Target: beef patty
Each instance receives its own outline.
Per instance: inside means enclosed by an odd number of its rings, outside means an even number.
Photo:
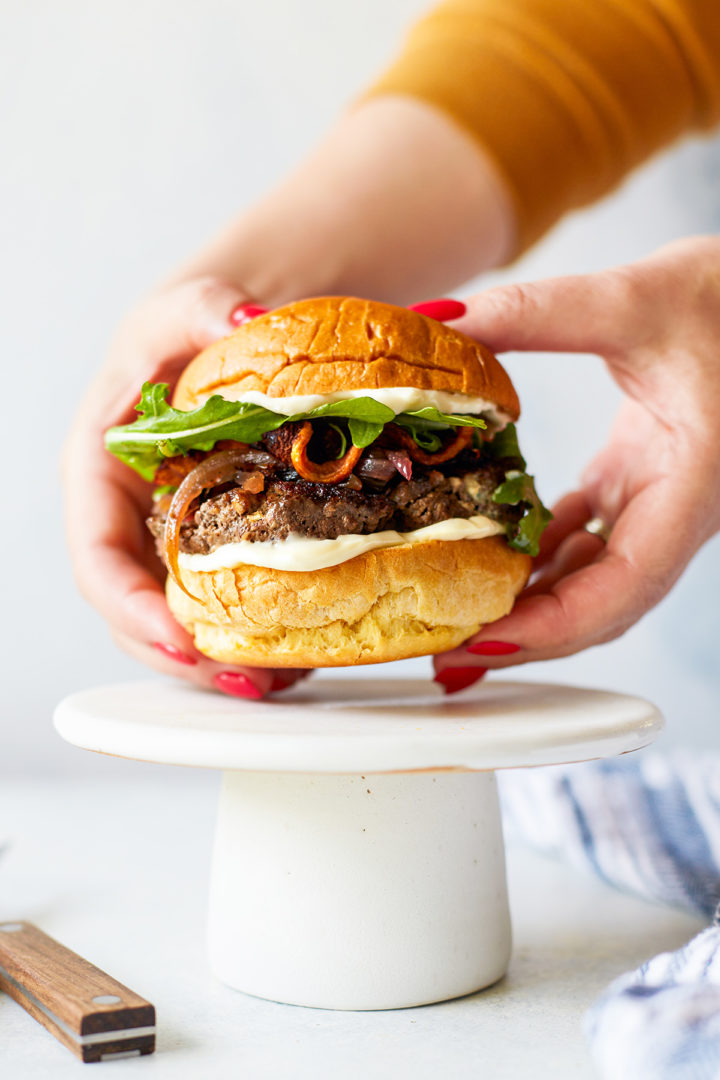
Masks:
[[[473,461],[474,470],[448,476],[436,469],[418,470],[410,481],[403,480],[376,491],[356,488],[346,483],[333,485],[312,483],[303,480],[267,479],[264,491],[254,496],[233,488],[204,500],[181,527],[180,550],[187,553],[205,554],[224,544],[239,541],[281,540],[291,533],[319,539],[333,539],[345,534],[367,534],[389,529],[409,531],[451,518],[466,518],[481,514],[505,524],[515,523],[523,513],[521,508],[493,503],[492,492],[503,482],[508,462],[487,462],[478,470],[478,461]],[[160,503],[147,523],[161,546],[165,517]]]

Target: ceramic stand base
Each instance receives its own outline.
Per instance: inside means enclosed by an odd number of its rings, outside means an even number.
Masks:
[[[503,850],[493,769],[580,761],[639,749],[653,740],[663,725],[658,711],[647,702],[624,695],[545,684],[494,682],[448,698],[428,682],[371,676],[354,679],[321,677],[273,700],[247,703],[178,684],[155,682],[102,687],[73,695],[58,706],[54,721],[63,738],[86,749],[155,762],[221,769],[224,774],[210,898],[210,960],[219,979],[251,994],[281,1002],[334,1009],[362,1010],[410,1007],[471,993],[497,980],[506,970],[510,947]],[[194,869],[178,866],[178,885]]]
[[[293,1004],[333,1009],[362,1010],[403,1008],[465,995],[497,981],[507,969],[511,938],[505,879],[505,861],[494,773],[431,773],[352,776],[225,772],[223,781],[210,894],[209,939],[211,968],[223,982],[254,995]]]

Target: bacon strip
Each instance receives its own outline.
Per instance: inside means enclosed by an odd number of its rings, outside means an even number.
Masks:
[[[342,458],[322,463],[311,462],[307,456],[307,447],[313,434],[312,425],[309,421],[304,421],[293,441],[291,452],[291,462],[298,474],[304,479],[311,482],[336,483],[343,481],[350,475],[358,462],[363,452],[362,448],[356,447],[351,445]]]
[[[409,433],[398,425],[393,424],[388,426],[391,430],[393,436],[406,448],[411,459],[420,464],[430,466],[448,461],[455,457],[464,449],[470,446],[472,442],[474,429],[469,426],[458,427],[456,436],[445,446],[435,453],[429,453],[422,450]]]

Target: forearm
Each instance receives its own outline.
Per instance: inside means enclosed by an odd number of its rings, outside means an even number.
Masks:
[[[475,274],[505,261],[515,245],[513,212],[505,186],[481,147],[445,114],[412,98],[388,97],[365,102],[345,115],[313,154],[285,182],[231,224],[177,274],[175,279],[207,274],[223,277],[243,288],[251,298],[273,305],[305,295],[337,293],[368,295],[402,303],[445,292]]]

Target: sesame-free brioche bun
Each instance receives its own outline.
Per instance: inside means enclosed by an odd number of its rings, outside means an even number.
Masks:
[[[191,633],[200,652],[220,662],[271,667],[329,667],[390,661],[448,650],[510,611],[530,572],[530,558],[510,549],[504,538],[495,535],[481,539],[434,540],[373,550],[332,567],[311,571],[284,571],[246,565],[212,571],[182,570],[182,579],[194,600],[168,578],[167,599],[174,616]],[[491,352],[460,332],[410,310],[383,303],[332,296],[293,303],[249,321],[226,338],[210,346],[190,363],[177,384],[172,405],[182,409],[194,409],[213,394],[240,401],[246,391],[259,391],[271,397],[322,394],[351,390],[408,387],[462,394],[492,403],[507,421],[518,418],[519,401],[508,375]]]
[[[183,582],[199,600],[192,600],[168,578],[167,601],[176,619],[193,635],[197,649],[207,656],[224,663],[279,667],[330,667],[390,661],[441,652],[457,646],[485,625],[507,614],[529,575],[531,558],[511,550],[502,537],[494,536],[478,540],[432,541],[374,550],[329,568],[309,572],[279,571],[246,565],[209,572],[183,571]]]
[[[208,347],[187,366],[176,387],[173,403],[176,408],[192,410],[216,392],[229,400],[240,400],[246,391],[260,391],[272,397],[319,394],[348,390],[408,387],[466,395],[491,401],[510,421],[519,418],[519,400],[508,375],[490,350],[458,331],[408,309],[374,301],[340,297],[301,300],[248,321],[229,336]]]

